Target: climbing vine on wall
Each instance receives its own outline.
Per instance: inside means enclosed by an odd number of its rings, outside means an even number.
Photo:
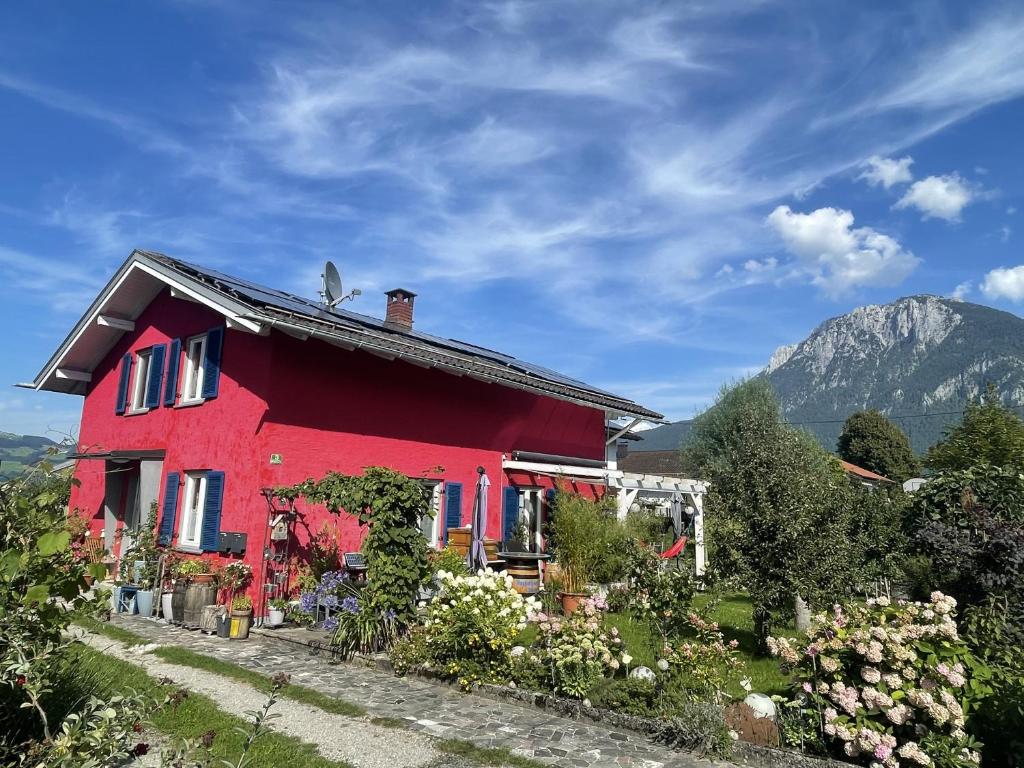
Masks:
[[[419,529],[421,516],[433,514],[429,504],[430,492],[423,484],[403,474],[384,467],[367,467],[362,475],[348,475],[332,471],[319,480],[308,479],[296,485],[275,488],[275,496],[282,500],[292,500],[301,497],[312,503],[324,505],[332,514],[351,514],[369,530],[361,546],[367,561],[368,601],[382,616],[392,611],[397,622],[403,627],[412,621],[415,611],[415,601],[418,590],[429,574],[426,542]]]

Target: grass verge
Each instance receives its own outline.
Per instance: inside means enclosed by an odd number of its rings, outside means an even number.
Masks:
[[[184,648],[173,646],[163,646],[154,650],[153,654],[170,663],[192,667],[237,680],[264,692],[269,692],[272,686],[269,677],[236,664],[198,653]],[[357,705],[298,684],[289,684],[279,691],[282,697],[306,704],[331,713],[352,717],[361,717],[366,715],[366,710]]]
[[[76,616],[73,623],[93,633],[100,634],[129,646],[141,645],[148,642],[145,638],[129,630],[89,616]]]
[[[436,741],[434,745],[439,751],[451,755],[458,756],[481,765],[494,766],[500,766],[510,768],[542,768],[543,764],[532,759],[517,755],[506,748],[490,748],[480,747],[459,739],[444,739]]]
[[[210,730],[216,733],[211,750],[215,759],[237,761],[247,738],[235,728],[248,729],[248,722],[220,710],[212,700],[200,694],[191,693],[177,705],[160,708],[151,719],[152,726],[166,736],[180,739],[197,740]],[[160,686],[141,669],[133,664],[103,654],[88,647],[76,646],[71,651],[84,674],[89,674],[99,681],[99,689],[94,692],[96,696],[107,697],[122,692],[155,693]],[[350,764],[325,759],[318,754],[313,746],[295,738],[271,731],[260,736],[249,751],[249,768],[278,768],[284,764],[292,768],[353,768]],[[255,709],[262,702],[254,702]]]

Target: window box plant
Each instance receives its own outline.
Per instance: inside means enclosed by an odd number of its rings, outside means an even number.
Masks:
[[[252,615],[252,601],[250,597],[246,595],[242,595],[234,598],[231,603],[231,626],[230,639],[248,639]]]
[[[288,601],[283,598],[275,598],[270,601],[269,605],[268,626],[275,627],[282,625],[285,619],[285,614],[288,608]]]

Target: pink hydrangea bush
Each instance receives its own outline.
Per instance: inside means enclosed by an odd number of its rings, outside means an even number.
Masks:
[[[576,612],[568,617],[561,617],[538,611],[531,614],[530,620],[537,624],[539,635],[536,645],[525,654],[524,663],[538,665],[544,674],[535,680],[557,693],[575,698],[584,698],[599,679],[613,676],[631,661],[616,627],[606,630],[602,623],[608,606],[602,597],[591,597],[581,602]]]
[[[738,655],[738,640],[726,640],[717,623],[691,610],[685,616],[685,626],[693,637],[665,642],[659,667],[678,677],[685,688],[692,693],[722,704],[728,697],[726,690],[729,678],[738,674],[744,665]]]
[[[984,693],[984,673],[961,640],[954,619],[956,600],[935,591],[928,603],[898,601],[894,603],[883,597],[813,616],[806,639],[769,638],[769,648],[796,677],[799,698],[817,711],[819,726],[827,741],[840,749],[845,756],[876,768],[931,766],[938,768],[969,768],[980,762],[980,746],[967,732],[967,718],[973,703]]]

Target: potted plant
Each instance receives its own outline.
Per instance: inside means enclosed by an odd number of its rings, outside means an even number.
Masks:
[[[122,571],[130,567],[130,581],[139,587],[135,599],[136,608],[139,614],[147,617],[153,615],[154,589],[156,582],[160,551],[156,539],[158,507],[155,501],[151,505],[146,524],[138,532],[134,544],[122,557]]]
[[[161,594],[161,612],[165,620],[169,623],[175,622],[175,608],[179,575],[179,569],[182,562],[181,556],[174,552],[168,552],[163,559],[163,580]],[[184,590],[182,587],[181,594],[183,599]]]
[[[268,626],[275,627],[279,626],[284,623],[285,615],[288,608],[288,601],[283,598],[275,598],[270,601],[269,605],[268,622]]]
[[[249,634],[252,614],[252,601],[250,597],[246,595],[242,595],[234,598],[231,603],[231,630],[230,635],[231,639],[247,639]]]
[[[551,534],[559,566],[562,588],[560,595],[563,611],[567,615],[571,615],[587,594],[584,590],[604,554],[604,542],[600,532],[604,530],[604,517],[607,513],[599,502],[592,501],[573,493],[563,492],[556,495],[555,509],[551,523]]]
[[[222,568],[219,574],[219,585],[228,591],[227,602],[230,602],[234,597],[236,592],[248,586],[252,579],[253,573],[251,566],[244,562],[240,561],[232,561]]]

